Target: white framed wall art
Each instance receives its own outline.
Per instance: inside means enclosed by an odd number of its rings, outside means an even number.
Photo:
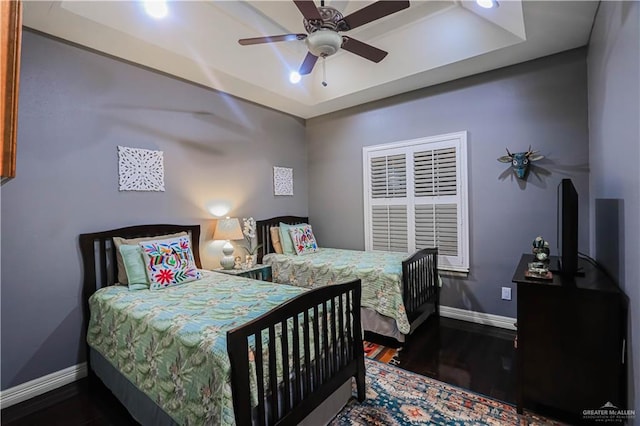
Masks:
[[[291,196],[293,195],[293,168],[273,166],[274,184],[274,195]]]
[[[119,146],[118,148],[119,191],[165,191],[164,179],[163,151],[159,151],[144,149]]]

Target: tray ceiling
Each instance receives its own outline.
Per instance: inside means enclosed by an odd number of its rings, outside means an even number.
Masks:
[[[327,87],[321,84],[323,77],[322,60],[318,60],[313,72],[296,85],[289,82],[289,72],[298,69],[307,52],[304,40],[247,46],[239,46],[237,39],[258,36],[305,32],[300,12],[291,1],[173,1],[168,3],[169,13],[164,19],[156,20],[147,15],[140,1],[25,1],[24,26],[276,109],[304,118],[308,118],[427,86],[586,45],[598,2],[533,1],[505,0],[496,9],[482,9],[473,1],[412,1],[409,8],[350,31],[344,34],[389,52],[388,56],[377,64],[343,50],[325,60]],[[364,7],[373,1],[326,1],[345,15]]]

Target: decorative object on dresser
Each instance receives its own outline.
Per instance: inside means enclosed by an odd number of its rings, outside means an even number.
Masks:
[[[119,191],[165,191],[164,182],[163,152],[152,150],[118,146]]]
[[[224,256],[220,259],[220,265],[225,269],[233,269],[235,264],[235,259],[233,255],[234,248],[230,241],[233,240],[240,240],[244,238],[244,236],[237,218],[228,218],[218,220],[213,237],[214,240],[224,240],[226,241],[222,248]]]
[[[540,160],[545,157],[536,153],[539,151],[531,151],[531,147],[530,145],[528,151],[526,152],[511,153],[508,149],[506,149],[508,156],[503,156],[498,158],[498,161],[505,163],[511,163],[511,167],[516,175],[520,179],[526,179],[531,161],[532,162]]]
[[[586,420],[583,416],[585,410],[595,410],[609,402],[622,409],[626,406],[626,341],[627,303],[626,296],[612,280],[595,265],[581,259],[580,263],[585,275],[577,277],[554,274],[550,281],[532,281],[525,276],[529,264],[535,260],[533,254],[523,254],[513,277],[513,282],[517,283],[517,410],[529,409],[543,414],[547,413],[566,421],[583,424]],[[551,265],[558,261],[556,257],[551,257]]]
[[[525,277],[535,279],[549,280],[553,278],[553,274],[549,270],[549,245],[547,241],[545,241],[543,237],[537,236],[532,243],[532,251],[536,261],[528,263],[528,268],[525,272]]]
[[[293,196],[293,168],[273,166],[274,184],[274,195],[287,196]]]

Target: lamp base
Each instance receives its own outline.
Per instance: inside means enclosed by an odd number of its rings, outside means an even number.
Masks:
[[[224,256],[220,259],[220,264],[223,269],[228,270],[233,269],[235,265],[235,259],[233,255],[234,249],[229,240],[223,245],[222,249]]]
[[[235,264],[235,260],[234,256],[230,255],[221,257],[220,263],[221,267],[226,270],[229,270],[234,268]]]

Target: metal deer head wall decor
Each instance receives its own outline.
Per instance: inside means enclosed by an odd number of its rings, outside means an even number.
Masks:
[[[506,150],[508,155],[504,156],[498,158],[498,161],[505,163],[512,163],[512,168],[519,179],[526,179],[526,178],[530,163],[544,158],[545,157],[536,153],[539,151],[531,151],[531,146],[529,146],[528,152],[511,153],[507,148]]]

